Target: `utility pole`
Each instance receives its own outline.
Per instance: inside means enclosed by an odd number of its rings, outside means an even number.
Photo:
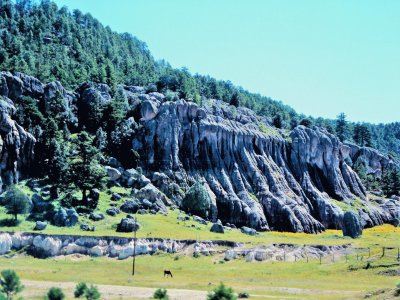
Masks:
[[[133,254],[132,271],[132,276],[136,275],[135,274],[135,265],[136,249],[136,239],[137,223],[137,219],[135,214],[134,233],[134,243]]]

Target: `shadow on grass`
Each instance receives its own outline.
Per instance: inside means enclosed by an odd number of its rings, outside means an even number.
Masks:
[[[13,218],[9,219],[4,219],[0,220],[0,228],[1,226],[8,227],[13,227],[18,226],[21,222],[20,220],[16,220]]]

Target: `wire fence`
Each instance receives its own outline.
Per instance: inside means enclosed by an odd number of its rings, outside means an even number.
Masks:
[[[293,249],[287,248],[263,249],[233,249],[225,251],[225,260],[230,260],[239,257],[244,257],[248,261],[272,261],[295,262],[312,262],[319,261],[320,264],[338,262],[344,260],[347,262],[351,261],[366,262],[370,262],[382,260],[389,263],[392,262],[395,264],[400,265],[400,247],[387,247],[389,246],[379,247],[356,248],[350,247],[343,248],[337,247],[338,248],[333,247],[329,249],[325,249],[313,248],[313,246],[305,246],[302,248],[297,248]]]

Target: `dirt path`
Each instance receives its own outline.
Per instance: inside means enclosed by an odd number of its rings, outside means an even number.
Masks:
[[[139,300],[140,299],[151,299],[156,288],[140,287],[105,285],[98,284],[97,286],[102,294],[102,299],[110,300],[123,299]],[[59,287],[65,292],[68,299],[73,299],[73,293],[76,283],[70,282],[33,281],[31,280],[22,280],[25,287],[23,296],[28,299],[43,299],[43,297],[51,287]],[[265,287],[259,290],[281,292],[287,295],[285,296],[251,295],[257,299],[298,299],[305,295],[311,296],[321,294],[322,290],[280,287]],[[197,300],[206,300],[207,291],[180,289],[172,289],[168,288],[168,294],[171,300],[180,300],[184,299]],[[323,294],[337,295],[344,296],[351,298],[359,296],[359,292],[355,291],[340,291],[332,290],[328,291],[324,290]]]
[[[152,298],[155,288],[137,287],[123,286],[103,285],[99,284],[97,286],[102,295],[102,299],[110,300],[113,299],[147,299]],[[25,287],[25,292],[22,294],[28,299],[38,298],[43,299],[43,297],[51,287],[59,287],[65,292],[68,298],[73,298],[73,291],[77,283],[69,282],[58,282],[40,281],[22,280]],[[168,294],[171,300],[180,300],[184,299],[197,300],[205,300],[207,292],[203,291],[174,289],[168,289]]]

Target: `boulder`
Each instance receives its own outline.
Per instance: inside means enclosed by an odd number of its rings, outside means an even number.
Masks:
[[[92,226],[86,223],[82,223],[81,225],[80,223],[80,229],[83,231],[95,231],[95,227],[94,225]]]
[[[115,216],[119,214],[120,212],[120,210],[118,208],[114,207],[108,209],[107,208],[106,213],[111,216]]]
[[[139,208],[139,206],[137,202],[133,200],[127,200],[120,208],[120,210],[126,213],[136,213]]]
[[[241,232],[248,235],[254,236],[258,234],[258,233],[255,229],[244,226],[242,227],[241,228]]]
[[[111,200],[115,201],[119,201],[122,197],[121,195],[117,193],[113,193],[111,196]]]
[[[38,230],[39,231],[44,230],[47,226],[47,222],[40,221],[36,221],[35,225],[34,230]]]
[[[113,157],[109,157],[107,164],[109,166],[113,168],[117,169],[122,167],[122,165],[117,159]]]
[[[90,220],[97,221],[103,220],[105,218],[103,214],[97,213],[91,213],[89,217]]]
[[[193,220],[201,224],[206,225],[207,225],[207,221],[202,218],[198,216],[193,216],[193,218],[192,216]]]
[[[355,238],[360,237],[362,234],[363,228],[359,217],[355,212],[351,211],[348,211],[344,213],[343,219],[343,223],[342,228],[343,236],[348,236],[354,239]]]
[[[64,209],[66,208],[60,207],[56,213],[53,218],[53,222],[55,226],[65,227],[63,226],[70,227],[74,226],[78,223],[79,216],[74,208]]]
[[[227,250],[224,255],[224,260],[226,261],[230,261],[236,258],[236,254],[234,250],[230,249],[231,250]]]
[[[167,212],[166,205],[166,204],[170,205],[171,203],[169,199],[167,198],[165,194],[164,194],[153,185],[151,183],[149,184],[139,190],[135,190],[133,193],[133,196],[138,199],[146,199],[152,203],[157,209],[163,212]]]
[[[109,180],[114,181],[116,181],[120,179],[122,174],[121,173],[118,169],[109,166],[105,166],[105,170],[109,178]]]
[[[211,232],[218,233],[224,233],[224,228],[220,220],[217,221],[217,222],[213,224],[210,230]]]
[[[117,232],[131,232],[136,231],[140,229],[140,224],[136,222],[135,221],[133,218],[128,218],[122,218],[117,228]]]
[[[139,189],[140,189],[146,186],[147,184],[151,183],[150,179],[149,179],[135,169],[127,169],[129,170],[125,170],[122,174],[122,180],[121,180],[124,185],[128,187],[133,187]]]

